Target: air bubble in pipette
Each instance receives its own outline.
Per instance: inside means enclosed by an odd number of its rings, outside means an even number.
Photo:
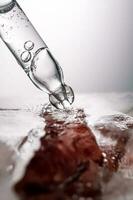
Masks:
[[[27,51],[24,51],[21,55],[21,60],[25,63],[30,61],[31,57],[31,53]]]
[[[34,43],[31,41],[26,41],[24,45],[24,48],[28,51],[32,50],[34,47]]]

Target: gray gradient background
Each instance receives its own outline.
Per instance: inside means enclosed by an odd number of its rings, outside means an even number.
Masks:
[[[97,92],[109,92],[116,91],[120,92],[127,91],[133,91],[133,10],[133,0],[18,0],[21,6],[45,41],[63,68],[66,82],[72,86],[76,92],[84,93]],[[34,87],[18,64],[2,41],[0,41],[0,98],[10,97],[8,96],[33,97],[40,92]]]

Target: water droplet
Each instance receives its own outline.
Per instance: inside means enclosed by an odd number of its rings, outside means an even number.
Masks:
[[[109,161],[105,158],[104,161],[106,163]]]
[[[24,62],[29,62],[31,58],[31,53],[27,51],[24,51],[21,55],[21,60]]]
[[[103,152],[102,154],[105,159],[106,157],[106,153]]]
[[[25,41],[24,48],[29,51],[33,49],[34,47],[34,43],[31,41],[27,41],[26,43]]]

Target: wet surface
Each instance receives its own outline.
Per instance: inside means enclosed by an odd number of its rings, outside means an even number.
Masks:
[[[127,147],[129,143],[131,143],[133,131],[133,118],[123,114],[118,114],[100,117],[95,123],[95,125],[91,130],[86,121],[86,117],[84,110],[80,109],[76,109],[67,111],[61,111],[51,110],[51,106],[41,115],[45,120],[46,124],[44,130],[46,134],[41,139],[41,145],[38,151],[37,151],[27,167],[23,177],[15,186],[16,191],[22,199],[26,200],[55,199],[53,200],[66,199],[71,200],[75,199],[77,200],[90,198],[95,199],[104,199],[108,196],[113,199],[118,191],[123,199],[123,195],[129,197],[129,192],[133,184],[130,176],[130,182],[126,181],[129,177],[125,178],[124,169],[129,170],[129,167],[126,163],[124,166],[125,160],[132,160],[127,153]],[[124,181],[121,188],[117,191],[114,187],[114,191],[111,190],[120,180]],[[127,187],[127,183],[128,182],[128,192],[126,195]],[[132,165],[130,163],[130,170],[132,169]],[[112,191],[111,194],[108,190]]]
[[[4,109],[0,111],[0,126],[1,130],[0,137],[0,190],[1,198],[5,200],[18,200],[22,199],[27,200],[42,200],[47,199],[54,200],[58,199],[79,200],[108,200],[106,199],[112,200],[116,199],[123,200],[133,200],[133,190],[132,192],[133,183],[133,117],[117,112],[110,112],[103,110],[103,114],[97,116],[91,112],[92,110],[92,106],[89,113],[89,108],[81,109],[75,109],[68,112],[59,112],[51,109],[46,109],[39,107],[39,112],[34,112],[34,110],[28,110],[22,109],[20,110]],[[16,185],[17,197],[14,191],[14,186]],[[26,189],[28,185],[30,188]]]

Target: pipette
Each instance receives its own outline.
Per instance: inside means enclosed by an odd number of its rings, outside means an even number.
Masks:
[[[72,88],[68,86],[64,83],[64,79],[62,70],[60,66],[53,56],[49,49],[40,36],[23,11],[15,0],[0,0],[0,36],[14,56],[19,64],[21,66],[35,86],[41,90],[49,94],[49,99],[52,104],[57,108],[62,109],[68,107],[73,103],[74,99],[74,94]]]

